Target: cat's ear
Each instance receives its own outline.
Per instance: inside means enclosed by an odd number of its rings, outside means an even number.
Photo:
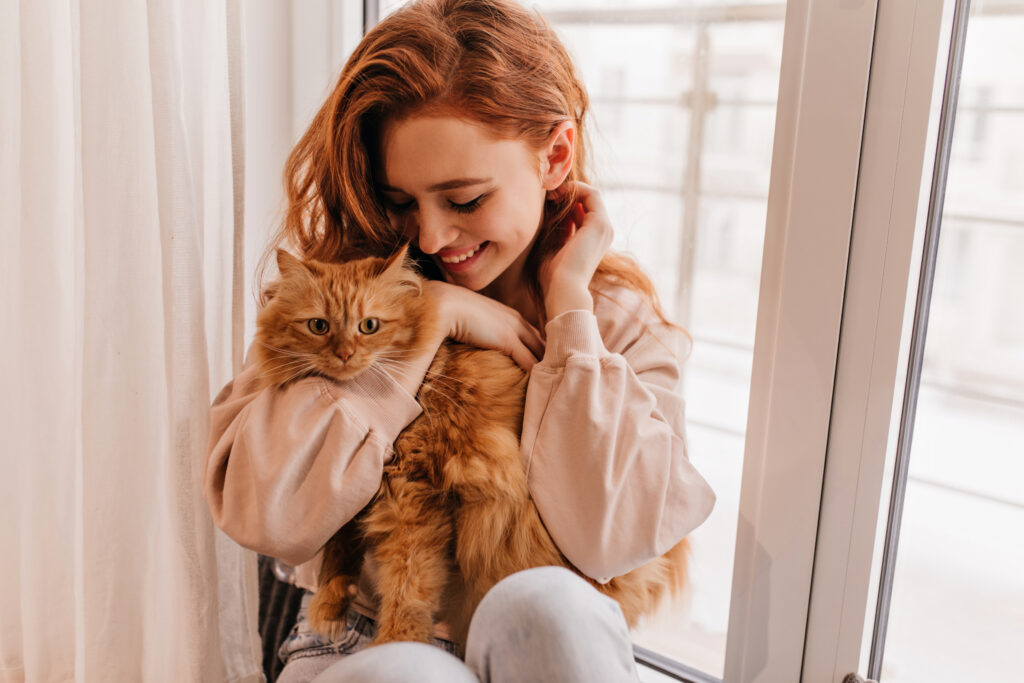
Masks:
[[[422,293],[422,279],[412,266],[412,262],[408,254],[409,246],[408,242],[386,259],[382,263],[379,277],[384,280],[415,291],[418,295]]]
[[[308,278],[316,272],[316,269],[312,262],[304,262],[290,253],[282,249],[277,249],[277,260],[278,268],[282,278],[286,279],[297,278]]]
[[[381,275],[400,276],[400,271],[409,265],[409,259],[408,254],[409,248],[409,244],[407,243],[393,253],[385,260],[381,271]]]

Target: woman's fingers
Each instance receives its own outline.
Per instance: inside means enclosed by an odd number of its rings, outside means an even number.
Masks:
[[[524,370],[529,371],[544,355],[544,344],[535,328],[527,322],[514,309],[504,313],[512,318],[505,334],[504,352],[511,357]]]
[[[518,316],[518,336],[537,359],[542,358],[544,353],[545,343],[538,330],[521,316]]]
[[[448,283],[430,282],[431,294],[443,302],[439,309],[445,321],[449,337],[458,341],[482,348],[498,350],[511,357],[524,370],[530,370],[544,354],[544,343],[540,333],[513,308],[475,292]]]
[[[567,180],[554,190],[550,191],[552,198],[558,198],[575,188],[577,200],[583,204],[583,213],[590,213],[596,211],[605,211],[606,209],[600,194],[597,188],[581,181],[573,180]],[[573,217],[575,220],[575,213],[576,207],[574,207]],[[579,226],[580,221],[576,220]]]
[[[510,354],[516,364],[525,371],[529,372],[538,361],[534,355],[522,342],[516,342],[512,348]]]

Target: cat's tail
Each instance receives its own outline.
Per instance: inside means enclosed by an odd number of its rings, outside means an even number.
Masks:
[[[650,615],[667,599],[679,598],[687,584],[690,546],[689,540],[685,538],[669,550],[669,551],[624,575],[614,578],[606,584],[594,584],[597,589],[618,602],[629,626],[634,627],[641,617]]]

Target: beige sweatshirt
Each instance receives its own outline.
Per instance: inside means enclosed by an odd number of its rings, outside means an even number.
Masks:
[[[679,359],[689,343],[684,334],[661,323],[641,295],[625,287],[605,290],[611,297],[595,296],[595,311],[568,311],[547,323],[545,357],[533,368],[526,393],[521,452],[530,491],[547,529],[568,560],[589,577],[605,582],[667,551],[708,517],[716,500],[712,490],[687,458],[684,442],[684,402],[679,393]],[[208,460],[204,474],[204,491],[216,523],[240,545],[298,566],[297,584],[314,589],[320,550],[330,537],[372,499],[381,481],[383,464],[393,456],[392,445],[401,431],[422,412],[416,400],[383,373],[364,373],[346,383],[308,377],[282,389],[253,390],[255,369],[250,356],[240,374],[221,391],[212,405]]]

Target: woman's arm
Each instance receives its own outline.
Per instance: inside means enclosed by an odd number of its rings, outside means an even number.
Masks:
[[[366,372],[347,382],[335,382],[312,376],[282,388],[256,389],[257,369],[250,361],[233,381],[224,387],[211,406],[208,456],[204,473],[204,492],[216,523],[241,545],[296,565],[311,559],[330,537],[370,501],[380,484],[384,464],[392,455],[392,445],[402,429],[420,414],[421,408],[407,389],[385,373]]]
[[[543,360],[534,367],[527,390],[522,447],[531,494],[553,539],[569,560],[586,575],[601,581],[627,572],[669,549],[708,517],[716,498],[707,483],[689,462],[684,444],[684,401],[677,391],[680,364],[673,351],[679,332],[659,322],[640,294],[621,287],[610,292],[612,298],[595,297],[595,313],[583,310],[567,311],[547,324],[547,349]]]

